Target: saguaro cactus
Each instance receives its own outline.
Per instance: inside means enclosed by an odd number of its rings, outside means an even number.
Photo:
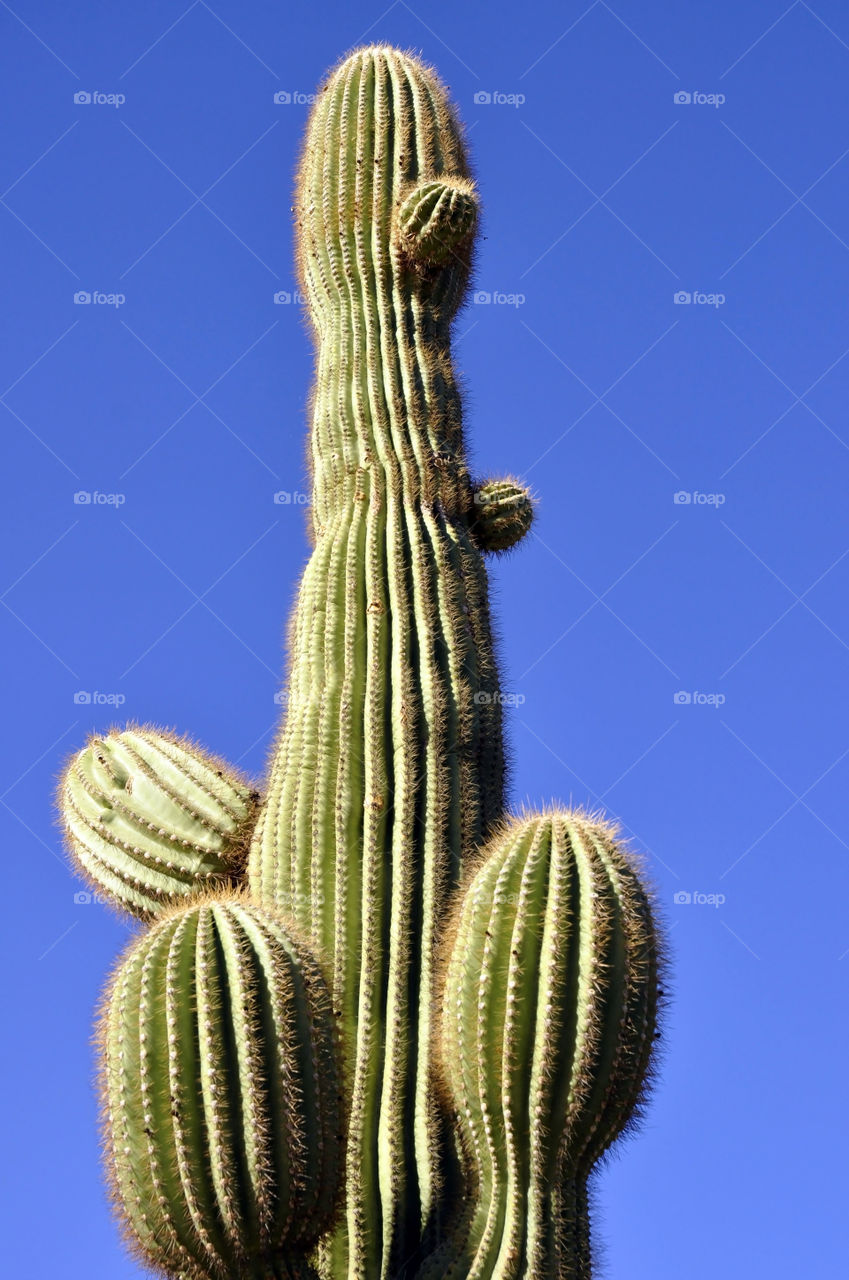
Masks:
[[[128,733],[95,740],[68,767],[60,798],[72,853],[89,876],[135,913],[158,922],[131,950],[110,987],[103,1024],[107,1144],[117,1198],[145,1257],[170,1275],[212,1280],[319,1275],[322,1280],[545,1280],[586,1280],[590,1266],[585,1183],[594,1163],[625,1125],[641,1092],[655,1032],[658,949],[648,901],[634,869],[604,824],[564,812],[506,822],[501,707],[482,553],[511,549],[532,525],[534,503],[515,479],[473,481],[465,462],[460,401],[449,352],[451,323],[467,288],[479,211],[458,122],[437,77],[416,59],[382,46],[358,50],[333,70],[313,110],[300,167],[296,208],[300,273],[317,344],[311,432],[313,546],[292,616],[287,706],[257,817],[250,785],[197,749],[145,730],[144,749]],[[338,1078],[341,1124],[332,1112]],[[226,886],[242,875],[242,897]]]

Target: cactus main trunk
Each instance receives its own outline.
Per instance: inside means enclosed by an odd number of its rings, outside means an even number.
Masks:
[[[302,580],[292,627],[288,708],[249,862],[250,888],[294,917],[325,962],[341,1032],[350,1099],[346,1214],[322,1253],[326,1275],[373,1278],[401,1274],[441,1215],[446,1137],[431,1090],[435,941],[464,856],[482,841],[503,809],[503,765],[500,711],[483,561],[469,531],[472,492],[463,454],[461,407],[449,353],[449,325],[468,278],[468,249],[459,240],[442,267],[413,259],[397,231],[397,209],[420,178],[443,178],[453,192],[471,190],[459,131],[436,79],[419,64],[387,48],[354,54],[332,77],[313,114],[301,168],[298,210],[302,274],[318,342],[312,435],[314,549]]]

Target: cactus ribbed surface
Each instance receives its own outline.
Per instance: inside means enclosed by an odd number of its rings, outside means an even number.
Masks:
[[[467,285],[474,197],[459,129],[440,83],[424,66],[390,48],[354,53],[332,76],[314,108],[301,165],[297,201],[300,265],[318,346],[312,432],[314,549],[301,584],[291,638],[288,715],[277,747],[249,864],[249,883],[256,894],[291,913],[328,964],[345,1046],[352,1101],[349,1128],[347,1214],[327,1255],[334,1275],[390,1276],[417,1251],[423,1228],[440,1212],[442,1125],[430,1091],[435,940],[450,890],[458,880],[462,854],[486,838],[504,803],[502,738],[484,566],[469,529],[475,510],[463,448],[461,407],[449,352],[449,325]]]
[[[645,1081],[656,1029],[658,944],[647,897],[633,868],[606,826],[581,814],[555,812],[514,821],[494,842],[463,896],[447,964],[440,1041],[440,1065],[457,1118],[474,1199],[428,1276],[541,1280],[559,1276],[584,1280],[590,1275],[589,1230],[586,1183],[591,1170],[630,1119]]]
[[[200,901],[170,914],[132,945],[116,971],[104,1004],[100,1028],[104,1117],[113,1192],[132,1242],[147,1264],[200,1280],[259,1280],[303,1265],[293,1247],[312,1244],[332,1212],[342,1164],[339,1104],[332,1020],[325,984],[310,953],[294,940],[272,912],[234,896]]]
[[[198,892],[236,879],[242,871],[259,796],[237,772],[188,741],[144,725],[94,738],[70,760],[61,781],[59,800],[67,846],[72,859],[89,883],[119,908],[148,920]]]
[[[332,72],[313,109],[299,171],[296,201],[299,267],[317,345],[311,432],[313,546],[292,615],[287,705],[261,799],[236,772],[174,735],[137,727],[95,739],[69,763],[59,803],[74,861],[92,883],[154,926],[133,944],[110,985],[101,1022],[104,1125],[115,1199],[137,1252],[165,1275],[191,1280],[589,1280],[587,1179],[640,1101],[656,1033],[658,944],[649,901],[632,863],[602,820],[559,810],[507,820],[499,680],[490,623],[484,553],[508,551],[529,531],[535,513],[529,489],[510,477],[473,483],[465,459],[460,398],[451,362],[450,327],[467,289],[479,210],[459,125],[437,76],[414,57],[377,45],[354,52]]]

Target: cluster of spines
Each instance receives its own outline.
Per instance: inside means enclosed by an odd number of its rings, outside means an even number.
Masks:
[[[275,913],[233,894],[201,901],[167,915],[132,945],[118,967],[104,1001],[100,1022],[101,1076],[104,1129],[114,1199],[132,1245],[149,1266],[203,1280],[229,1280],[305,1270],[303,1254],[330,1220],[342,1170],[342,1141],[335,1035],[327,990],[315,962]]]
[[[86,747],[71,758],[61,780],[59,800],[68,849],[74,863],[93,887],[121,909],[148,920],[198,892],[236,880],[241,874],[259,797],[242,775],[188,740],[147,726],[133,727],[91,739]]]
[[[590,1275],[589,1232],[586,1186],[592,1168],[632,1118],[646,1080],[656,1031],[658,943],[648,898],[633,867],[605,825],[584,815],[556,812],[514,820],[492,843],[462,898],[448,954],[439,1047],[444,1086],[459,1129],[471,1195],[446,1248],[439,1252],[427,1276],[461,1276],[470,1280],[542,1280],[555,1275],[581,1280]]]

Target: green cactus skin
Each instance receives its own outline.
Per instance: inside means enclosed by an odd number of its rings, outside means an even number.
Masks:
[[[291,631],[288,711],[274,756],[247,872],[252,893],[291,914],[327,965],[346,1052],[350,1109],[346,1217],[322,1253],[322,1273],[372,1279],[397,1274],[441,1218],[444,1149],[442,1121],[430,1088],[434,986],[434,946],[450,890],[458,882],[462,856],[484,840],[503,809],[503,748],[484,566],[469,527],[476,514],[463,449],[461,405],[450,359],[449,326],[467,286],[475,201],[458,125],[436,76],[417,61],[388,47],[355,52],[332,74],[313,110],[300,169],[297,198],[300,267],[317,345],[312,434],[314,551],[303,575]]]
[[[120,909],[148,921],[198,892],[235,881],[241,874],[260,796],[238,772],[184,738],[147,726],[133,727],[94,738],[69,761],[59,787],[59,807],[71,860],[93,888]]]
[[[530,530],[534,517],[534,504],[529,489],[516,480],[506,478],[486,481],[476,486],[474,490],[475,512],[472,530],[476,543],[483,552],[500,553],[513,548]]]
[[[584,815],[556,811],[514,820],[492,842],[461,900],[448,951],[440,1035],[440,1067],[461,1134],[470,1198],[456,1228],[422,1275],[469,1280],[548,1280],[589,1280],[590,1266],[587,1180],[594,1166],[632,1118],[648,1075],[656,1032],[659,946],[649,901],[631,862],[617,845],[611,828]]]
[[[307,949],[294,940],[275,912],[233,894],[176,909],[133,943],[118,966],[104,1000],[100,1021],[102,1115],[113,1196],[131,1245],[148,1266],[193,1280],[244,1280],[313,1274],[301,1253],[327,1224],[338,1188],[343,1161],[333,1023],[326,986]]]

